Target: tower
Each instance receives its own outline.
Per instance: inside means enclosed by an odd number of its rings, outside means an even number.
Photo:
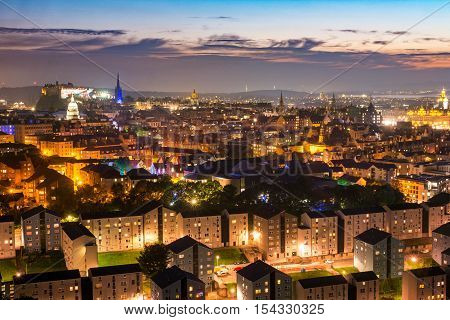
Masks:
[[[123,102],[122,89],[120,85],[120,82],[119,73],[117,73],[117,81],[115,91],[115,102],[119,104],[122,104]]]
[[[284,114],[285,107],[284,105],[283,94],[281,90],[280,95],[280,96],[278,108],[278,113],[281,114],[279,115]]]
[[[78,111],[78,106],[74,99],[74,97],[72,94],[71,99],[68,105],[66,115],[66,120],[76,120],[80,119],[79,110]]]
[[[441,92],[440,96],[438,100],[438,107],[444,110],[447,110],[448,108],[448,99],[446,95],[446,91],[444,87]]]

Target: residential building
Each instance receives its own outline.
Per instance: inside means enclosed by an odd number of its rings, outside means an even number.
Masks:
[[[222,234],[222,213],[214,212],[183,211],[177,215],[178,238],[187,235],[200,242],[212,248],[223,247]]]
[[[421,238],[423,235],[423,207],[416,203],[402,203],[398,204],[389,205],[384,207],[387,212],[387,225],[385,231],[391,233],[393,237],[395,237],[401,240],[406,239]]]
[[[440,267],[430,267],[426,268],[416,269],[405,271],[402,277],[402,300],[446,300],[447,280],[446,272]]]
[[[163,221],[163,216],[166,211],[171,211],[168,209],[163,207],[159,201],[152,200],[145,203],[136,209],[131,212],[130,215],[135,216],[143,216],[143,222],[144,244],[147,245],[156,243],[162,241],[163,226],[162,219]]]
[[[386,210],[380,206],[375,206],[377,207],[365,208],[345,209],[339,210],[336,212],[339,217],[339,223],[340,229],[338,233],[339,235],[339,252],[348,253],[353,252],[354,237],[372,228],[375,228],[381,230],[385,230],[386,226]]]
[[[292,280],[289,276],[260,260],[259,260],[251,264],[236,272],[237,280],[237,298],[240,300],[288,300],[292,298]]]
[[[0,180],[4,181],[8,181],[11,183],[11,187],[16,188],[21,188],[23,184],[23,180],[29,178],[34,172],[34,167],[30,157],[22,153],[8,152],[0,156]]]
[[[301,214],[301,224],[311,229],[311,256],[320,256],[333,255],[338,253],[338,215],[331,211],[320,212],[311,211]]]
[[[389,233],[376,229],[372,228],[355,237],[354,250],[354,265],[360,272],[372,271],[381,279],[401,277],[404,267],[404,263],[403,244]]]
[[[79,270],[82,276],[86,276],[88,269],[98,267],[98,250],[95,237],[85,226],[77,222],[68,222],[62,224],[62,250],[64,255],[66,266],[68,270],[77,269]]]
[[[88,274],[90,280],[92,284],[92,296],[94,300],[134,300],[143,298],[143,274],[139,264],[131,264],[111,266],[90,268]]]
[[[150,278],[151,294],[152,300],[205,300],[205,285],[201,280],[191,273],[182,270],[176,266],[173,266],[158,273]]]
[[[372,271],[367,271],[365,272],[358,272],[349,274],[346,278],[347,278],[349,285],[349,300],[379,300],[379,279],[376,274]]]
[[[15,246],[14,223],[14,217],[10,215],[4,215],[0,217],[0,260],[14,258],[15,256]]]
[[[249,244],[249,214],[240,210],[227,209],[229,210],[224,210],[223,214],[225,218],[225,222],[223,224],[224,232],[223,232],[225,239],[222,240],[226,246],[244,246]]]
[[[118,212],[103,212],[95,213],[91,212],[81,214],[81,222],[95,237],[97,241],[98,252],[107,252],[140,249],[144,247],[143,221],[143,217],[139,212],[128,214],[116,211]]]
[[[174,265],[187,272],[191,273],[200,279],[208,287],[213,283],[214,261],[213,250],[200,242],[197,241],[189,236],[185,236],[167,245],[170,253],[170,260],[168,266],[170,267]]]
[[[266,208],[253,214],[253,220],[252,243],[262,251],[266,260],[289,259],[297,256],[298,252],[298,238],[297,234],[298,226],[298,217],[285,211],[275,211],[270,208]]]
[[[298,228],[297,232],[298,240],[298,255],[303,258],[310,257],[312,254],[312,237],[311,228],[303,225],[299,225]]]
[[[40,300],[82,300],[81,277],[79,270],[64,270],[66,271],[46,272],[31,274],[26,274],[13,277],[14,291],[14,299],[29,298]]]
[[[336,275],[332,276],[320,277],[316,278],[302,279],[295,282],[296,300],[348,300],[348,284],[345,278],[341,275]]]
[[[450,248],[450,221],[436,229],[432,233],[432,240],[433,238],[432,247],[432,257],[434,261],[441,265],[448,265],[448,260],[446,264],[443,254],[446,250]]]
[[[21,216],[22,238],[22,243],[26,252],[35,252],[60,250],[61,246],[61,230],[60,225],[61,219],[61,215],[51,210],[47,209],[42,206],[39,206],[23,212]]]
[[[49,134],[53,133],[53,123],[34,123],[32,124],[15,124],[15,140],[17,143],[32,144],[33,140],[33,136]]]
[[[397,176],[393,181],[393,185],[401,192],[405,195],[406,201],[414,203],[420,203],[428,201],[431,198],[441,192],[448,192],[450,184],[450,178],[444,175],[440,176],[432,175],[420,174],[422,175],[405,175]]]
[[[421,203],[424,209],[424,214],[423,223],[425,227],[423,232],[428,232],[428,236],[432,236],[432,231],[436,229],[442,225],[450,221],[450,193],[440,193],[425,203]]]

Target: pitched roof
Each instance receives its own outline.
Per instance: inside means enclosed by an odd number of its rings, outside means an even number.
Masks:
[[[37,214],[43,214],[45,213],[53,215],[57,217],[61,217],[61,214],[58,213],[52,210],[45,208],[41,205],[33,208],[26,211],[21,214],[22,219],[27,219]]]
[[[205,245],[186,235],[187,236],[185,236],[174,241],[167,245],[167,248],[174,253],[178,253],[182,252],[191,247],[197,244],[206,248],[211,249]]]
[[[83,225],[77,222],[66,222],[68,223],[63,223],[62,226],[63,230],[71,240],[74,240],[82,236],[86,236],[91,237],[95,239],[95,236]]]
[[[196,282],[203,283],[201,280],[191,273],[182,270],[176,266],[173,266],[169,268],[162,271],[151,277],[152,281],[161,288],[164,288],[176,282],[184,279],[188,279]]]
[[[362,241],[371,245],[374,245],[387,238],[391,236],[391,234],[374,228],[372,228],[355,237],[355,239]]]
[[[282,272],[260,260],[255,261],[257,262],[252,263],[249,265],[238,271],[237,272],[239,275],[253,282],[273,272]]]
[[[91,268],[89,270],[89,276],[96,277],[100,276],[104,276],[120,274],[135,273],[142,272],[142,271],[139,264],[135,263],[136,264],[129,264],[110,266]]]
[[[54,281],[68,280],[81,278],[79,270],[66,270],[62,271],[48,272],[29,274],[21,275],[20,277],[14,276],[13,281],[15,285],[22,284],[34,283]]]
[[[442,206],[450,203],[450,193],[446,193],[442,192],[430,198],[426,204],[430,207]]]
[[[85,212],[80,214],[80,218],[83,220],[94,219],[100,219],[117,218],[121,218],[129,216],[136,216],[133,214],[127,214],[121,211],[111,211],[107,212]]]
[[[361,272],[351,273],[351,276],[358,282],[368,281],[377,280],[379,279],[376,274],[372,271],[368,271],[364,272]]]
[[[159,207],[162,206],[161,202],[160,202],[156,200],[151,200],[149,201],[148,201],[139,207],[131,211],[129,215],[133,215],[134,216],[139,215],[143,215],[150,212]]]
[[[304,279],[298,280],[298,281],[304,289],[320,287],[338,285],[347,284],[347,282],[345,278],[341,275],[335,275],[333,276],[320,277],[314,278]]]
[[[330,218],[337,217],[337,215],[334,211],[328,210],[324,211],[309,211],[305,213],[311,218],[314,219],[326,218]]]
[[[435,266],[436,267],[432,267],[416,269],[409,270],[412,274],[418,278],[422,278],[427,277],[442,275],[446,275],[446,273],[441,267]]]
[[[419,204],[415,203],[401,203],[397,204],[387,205],[387,207],[391,210],[395,210],[393,211],[400,210],[417,209],[419,209],[423,207]]]
[[[445,236],[450,237],[450,222],[449,222],[445,224],[437,228],[438,229],[433,230],[433,233],[437,233]]]
[[[1,215],[0,218],[0,223],[10,222],[14,222],[14,217],[11,215]]]
[[[383,207],[379,206],[373,206],[375,207],[361,208],[355,208],[343,209],[339,210],[345,215],[348,216],[352,215],[369,214],[373,213],[386,212],[386,211]]]
[[[151,174],[150,172],[143,168],[135,168],[133,169],[132,169],[127,172],[127,176],[132,180],[142,180],[151,179],[155,179],[159,176]]]

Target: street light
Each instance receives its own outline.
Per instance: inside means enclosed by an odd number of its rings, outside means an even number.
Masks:
[[[219,266],[219,262],[220,256],[218,255],[216,255],[216,262],[217,266]]]

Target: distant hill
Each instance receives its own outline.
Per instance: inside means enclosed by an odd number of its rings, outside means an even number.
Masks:
[[[28,87],[6,88],[0,88],[0,99],[4,99],[10,102],[19,102],[21,101],[28,105],[35,105],[39,99],[41,91],[41,86],[26,86]]]

